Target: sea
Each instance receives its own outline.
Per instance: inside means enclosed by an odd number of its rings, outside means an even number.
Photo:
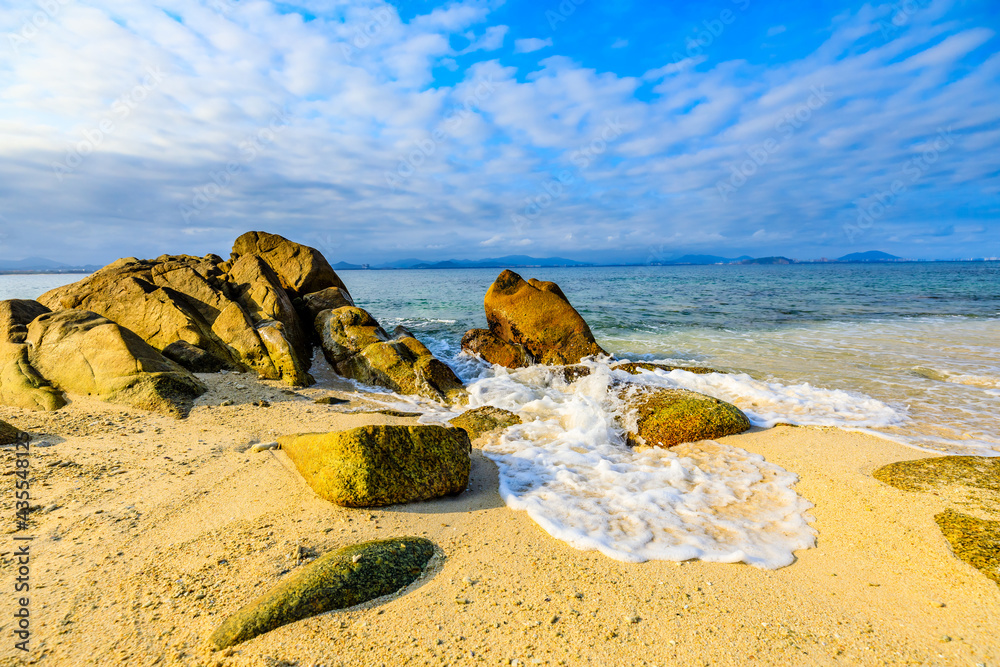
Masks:
[[[516,269],[521,275],[556,282],[588,323],[601,346],[617,358],[712,367],[721,372],[700,376],[682,370],[649,372],[633,377],[611,368],[607,359],[590,360],[592,375],[571,383],[544,366],[508,372],[460,352],[460,340],[466,329],[486,326],[483,297],[499,269],[340,271],[357,305],[369,310],[388,330],[402,323],[454,369],[470,387],[470,406],[491,405],[516,411],[523,421],[483,447],[500,471],[500,493],[511,508],[526,511],[544,530],[574,546],[626,561],[702,559],[777,568],[794,562],[794,552],[815,545],[810,503],[795,493],[796,475],[732,444],[701,442],[663,450],[627,448],[621,427],[631,417],[609,386],[622,380],[695,390],[736,404],[758,428],[782,423],[835,427],[868,433],[927,453],[998,456],[1000,448],[1000,262],[925,262],[915,263],[543,268]],[[0,298],[31,298],[82,276],[64,275],[0,276]],[[421,412],[423,423],[444,422],[465,408],[385,393],[385,403]]]

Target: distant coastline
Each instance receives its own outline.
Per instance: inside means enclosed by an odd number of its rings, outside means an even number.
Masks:
[[[674,259],[654,262],[589,263],[559,257],[539,258],[519,255],[479,260],[449,260],[434,262],[415,259],[401,260],[376,265],[339,262],[332,266],[336,271],[377,270],[471,269],[481,268],[498,269],[577,268],[604,267],[674,266],[800,265],[829,264],[867,264],[999,262],[1000,257],[991,257],[956,259],[912,259],[895,256],[879,251],[870,251],[862,253],[854,253],[835,259],[824,258],[803,260],[779,256],[771,256],[755,258],[746,255],[733,258],[711,255],[684,255]],[[16,261],[0,261],[0,275],[90,274],[100,269],[99,265],[67,266],[40,257]],[[36,260],[37,266],[26,266]]]

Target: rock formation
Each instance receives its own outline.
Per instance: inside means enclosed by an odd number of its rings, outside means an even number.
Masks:
[[[210,641],[220,650],[246,641],[281,626],[332,610],[347,608],[398,591],[416,580],[434,554],[434,544],[425,538],[407,537],[368,542],[343,548],[321,556],[227,618],[211,636]]]
[[[0,445],[11,445],[16,443],[22,439],[23,435],[21,431],[11,424],[0,419]]]
[[[256,373],[261,379],[280,379],[293,386],[309,385],[313,345],[319,343],[336,371],[361,382],[439,400],[457,401],[465,397],[462,382],[407,330],[390,337],[366,311],[356,308],[349,292],[323,255],[317,250],[265,232],[249,232],[236,239],[229,261],[213,254],[203,257],[162,255],[154,260],[120,259],[79,282],[50,291],[39,298],[40,303],[54,310],[79,309],[95,312],[132,331],[165,356],[193,372],[213,372],[225,369]],[[338,333],[327,331],[332,321],[339,332],[350,331],[368,335],[362,340],[347,334],[345,347],[338,343]],[[41,388],[31,400],[39,404],[48,400]],[[3,368],[18,368],[11,360]],[[0,357],[14,359],[14,351]]]
[[[521,418],[511,411],[491,406],[483,406],[471,409],[452,419],[448,423],[455,427],[464,429],[469,435],[470,440],[474,440],[483,434],[522,423]]]
[[[330,365],[340,374],[367,384],[382,386],[403,394],[417,394],[436,400],[455,402],[463,400],[465,393],[462,382],[447,365],[439,360],[405,328],[396,331],[397,338],[391,337],[367,311],[353,306],[346,306],[332,310],[323,310],[316,316],[315,325],[323,352]]]
[[[423,500],[460,493],[467,487],[471,468],[471,444],[467,433],[459,428],[448,428],[436,425],[369,425],[337,432],[288,435],[278,439],[281,449],[287,454],[310,487],[321,497],[338,505],[352,507],[380,506]]]
[[[740,433],[749,429],[751,424],[745,414],[735,406],[719,399],[683,389],[645,387],[641,385],[622,385],[619,389],[619,395],[625,402],[629,415],[626,419],[627,437],[629,444],[662,447],[668,447],[685,442],[693,442]]]
[[[0,403],[32,410],[56,410],[67,403],[61,392],[56,389],[32,367],[28,356],[29,348],[25,342],[30,322],[37,317],[49,312],[48,308],[34,301],[16,299],[0,301]]]
[[[487,361],[511,367],[517,367],[537,363],[558,365],[578,363],[585,356],[607,354],[596,342],[587,324],[555,283],[535,280],[526,281],[516,273],[505,269],[486,292],[484,303],[489,330],[469,330],[463,339],[463,349],[479,354]]]
[[[70,309],[39,315],[28,325],[26,340],[30,365],[57,389],[72,393],[90,395],[103,400],[177,416],[186,416],[194,399],[207,389],[190,373],[155,350],[134,333],[103,317],[89,311]]]

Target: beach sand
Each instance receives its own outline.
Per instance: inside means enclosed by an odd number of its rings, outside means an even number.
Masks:
[[[344,412],[372,406],[351,388],[286,390],[241,374],[200,375],[211,387],[185,421],[80,398],[56,413],[33,413],[0,406],[0,417],[32,433],[33,502],[44,507],[31,515],[31,652],[14,651],[10,611],[0,616],[0,665],[327,665],[539,665],[891,664],[994,665],[1000,663],[1000,587],[952,555],[932,517],[950,502],[932,493],[909,493],[885,486],[870,475],[880,465],[926,455],[882,439],[833,429],[778,427],[726,438],[721,441],[754,452],[800,476],[796,491],[813,503],[818,546],[798,553],[796,563],[772,572],[741,564],[650,562],[635,565],[576,550],[544,533],[525,513],[508,510],[498,495],[497,468],[476,449],[470,488],[459,497],[378,509],[336,508],[312,494],[283,452],[248,449],[286,433],[333,430],[369,423],[414,423],[414,418]],[[214,652],[206,640],[225,617],[296,569],[300,554],[320,553],[360,541],[403,535],[427,536],[441,549],[430,571],[400,595],[288,625],[226,651]],[[6,611],[13,607],[13,451],[3,449],[5,525],[3,584]],[[347,405],[316,405],[311,399],[330,394],[354,399]]]

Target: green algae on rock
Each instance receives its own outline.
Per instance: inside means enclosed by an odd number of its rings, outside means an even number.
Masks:
[[[677,366],[653,363],[649,362],[623,362],[612,365],[612,370],[623,370],[633,375],[637,375],[643,370],[653,371],[660,370],[666,372],[670,372],[674,370],[680,370],[698,374],[718,373],[718,370],[706,367],[692,366]]]
[[[220,650],[244,642],[281,626],[329,611],[346,608],[398,591],[415,581],[427,565],[434,553],[434,544],[426,539],[417,536],[374,541],[349,546],[321,556],[224,620],[209,639]]]
[[[514,412],[491,406],[481,406],[467,411],[449,421],[452,426],[464,429],[468,433],[470,440],[474,440],[485,433],[499,429],[504,429],[510,426],[521,424],[522,420]]]
[[[635,417],[635,425],[629,424],[627,439],[630,445],[640,445],[668,447],[685,442],[693,442],[721,437],[743,432],[751,428],[751,423],[744,413],[735,406],[719,399],[687,390],[668,388],[648,388],[632,385],[624,388],[620,393],[631,415]]]
[[[437,425],[369,425],[337,432],[288,435],[278,439],[281,449],[287,454],[311,488],[321,497],[338,505],[350,507],[382,506],[430,499],[442,496],[459,494],[467,488],[471,467],[471,445],[468,434],[462,428],[448,428]]]
[[[873,476],[884,483],[902,490],[922,492],[946,486],[965,486],[1000,493],[1000,457],[950,456],[945,456],[897,462],[884,466],[873,472]]]
[[[1000,521],[991,521],[962,514],[950,509],[934,516],[937,524],[950,545],[953,552],[958,558],[979,570],[1000,587]]]

